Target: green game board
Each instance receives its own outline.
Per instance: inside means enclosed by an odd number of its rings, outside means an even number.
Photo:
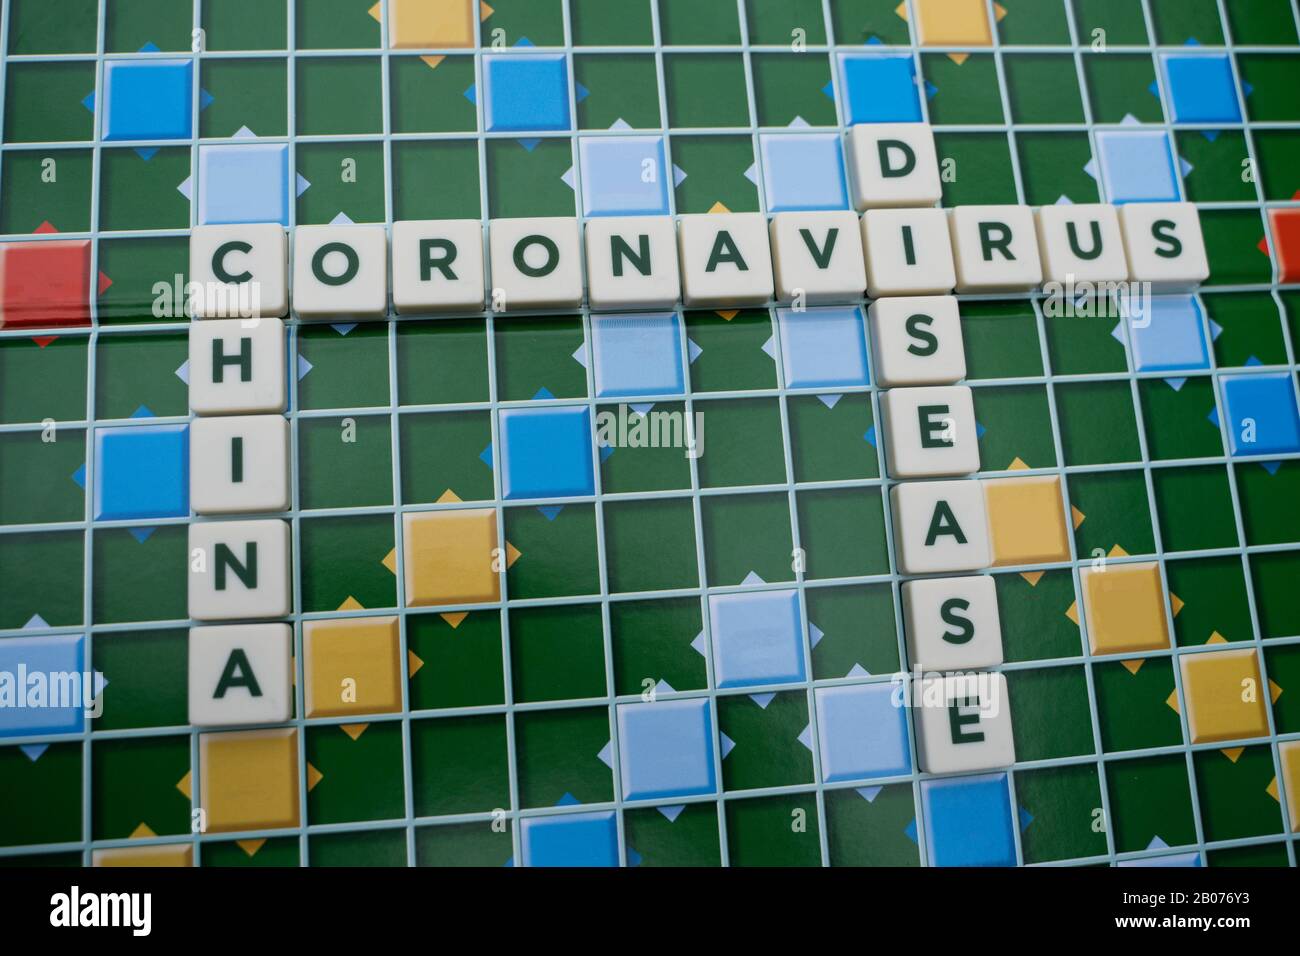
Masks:
[[[0,710],[0,865],[88,865],[97,850],[182,845],[197,866],[504,865],[552,860],[638,866],[942,864],[962,827],[1003,842],[982,863],[1296,865],[1300,721],[1300,444],[1291,446],[1300,326],[1300,13],[1290,0],[496,0],[8,0],[0,30],[0,228],[4,241],[88,241],[89,317],[0,330],[0,671],[35,653],[103,674],[103,715],[36,730]],[[984,477],[1056,477],[1071,520],[1063,558],[995,568],[1017,764],[943,790],[918,768],[912,715],[900,710],[903,765],[843,766],[837,747],[860,730],[832,701],[876,699],[908,661],[864,302],[827,318],[855,334],[862,370],[819,364],[777,307],[658,316],[671,341],[660,388],[626,391],[591,313],[289,324],[295,697],[294,825],[195,833],[203,733],[187,724],[187,527],[192,516],[98,518],[96,447],[107,430],[187,425],[187,326],[182,303],[191,225],[247,218],[253,155],[274,171],[254,213],[287,225],[438,219],[847,208],[841,134],[856,121],[928,120],[944,172],[943,205],[1184,199],[1198,203],[1212,274],[1198,295],[1170,297],[1170,337],[1141,341],[1115,317],[1048,316],[1042,294],[962,297],[961,318]],[[599,453],[592,492],[543,506],[513,504],[503,491],[502,415],[572,405],[636,420],[660,411],[701,417],[704,454],[622,443]],[[405,519],[468,506],[493,512],[510,555],[499,601],[410,607],[400,569]],[[305,716],[304,630],[319,621],[396,617],[396,706],[361,715]],[[688,795],[630,794],[623,717],[646,696],[704,714],[709,785]],[[1156,565],[1169,648],[1095,653],[1081,620],[1083,572],[1097,562]],[[721,610],[758,595],[794,606],[798,672],[751,686],[718,685]],[[1260,733],[1195,743],[1183,661],[1234,649],[1253,653],[1261,684]],[[1267,454],[1241,453],[1233,433],[1235,381],[1271,383],[1259,420],[1281,438]],[[495,63],[512,57],[546,63],[560,95],[514,93]],[[153,97],[178,88],[170,126],[130,97],[130,66],[159,66]],[[564,818],[583,829],[571,855],[547,856],[529,828]],[[657,157],[666,175],[628,185],[611,172],[618,149]]]

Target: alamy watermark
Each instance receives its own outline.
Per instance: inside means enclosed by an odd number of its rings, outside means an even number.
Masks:
[[[899,672],[892,675],[890,682],[892,686],[891,701],[895,707],[929,708],[964,711],[981,719],[995,719],[1001,712],[1003,704],[1002,680],[995,672],[974,671],[937,673],[914,669],[911,673]]]
[[[57,928],[102,927],[130,928],[134,937],[148,936],[151,931],[152,894],[147,892],[83,892],[74,884],[67,893],[56,893],[50,897],[50,925]]]
[[[621,403],[616,410],[602,410],[596,416],[596,440],[599,448],[682,448],[686,458],[699,459],[704,454],[703,412],[696,412],[692,415],[683,410],[668,411],[648,409],[641,411]]]
[[[80,672],[28,670],[26,664],[20,662],[14,671],[0,670],[0,709],[62,709],[81,708],[88,717],[97,718],[103,714],[103,699],[102,690],[106,682],[101,672]]]
[[[262,302],[261,284],[258,280],[236,283],[186,281],[180,273],[174,275],[171,282],[160,280],[150,288],[153,295],[152,314],[155,319],[192,318],[199,314],[215,317],[251,319],[260,315]]]
[[[1064,282],[1054,280],[1043,283],[1043,311],[1046,318],[1068,317],[1093,318],[1115,317],[1127,319],[1133,328],[1145,328],[1150,325],[1153,290],[1150,282],[1111,281],[1092,282],[1087,280],[1077,280],[1073,274],[1068,274]]]

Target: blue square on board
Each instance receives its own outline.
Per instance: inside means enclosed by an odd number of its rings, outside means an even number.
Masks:
[[[911,54],[851,54],[840,57],[842,88],[846,97],[847,123],[919,122],[923,120],[915,76],[915,66]]]
[[[547,498],[594,495],[593,449],[590,412],[586,406],[562,406],[550,408],[511,409],[500,412],[504,497],[508,499]]]
[[[1169,53],[1161,57],[1166,79],[1166,87],[1171,103],[1174,123],[1238,123],[1242,119],[1230,60],[1226,54],[1195,54]]]
[[[684,389],[679,318],[675,313],[638,315],[595,315],[591,317],[595,366],[594,377],[597,396],[602,398],[660,394],[680,395]]]
[[[1149,296],[1145,301],[1143,314],[1128,317],[1130,339],[1136,371],[1166,371],[1208,369],[1210,365],[1201,310],[1194,296],[1189,295]]]
[[[986,775],[928,779],[921,781],[921,794],[930,863],[937,866],[1015,866],[1016,860],[1012,815],[1006,773]]]
[[[1300,453],[1300,412],[1297,408],[1295,383],[1290,373],[1246,374],[1221,378],[1231,453],[1235,456]]]
[[[98,429],[95,434],[94,507],[95,518],[103,520],[125,520],[185,517],[189,514],[189,472],[188,425],[123,426]]]
[[[1114,204],[1145,201],[1175,202],[1180,198],[1168,133],[1162,130],[1098,130],[1096,136],[1102,181],[1107,201]]]
[[[21,665],[29,676],[39,673],[46,676],[44,697],[39,700],[29,695],[24,698],[25,706],[0,706],[0,738],[82,732],[86,705],[86,694],[81,676],[75,681],[49,681],[50,674],[83,675],[85,670],[84,639],[81,635],[64,636],[13,637],[0,640],[0,672],[13,675],[15,693],[27,693],[33,690],[30,679],[26,688],[17,685],[17,675]],[[101,689],[97,686],[91,690],[91,698]]]
[[[848,205],[842,144],[839,134],[781,134],[762,134],[760,143],[768,211],[773,213],[806,210],[845,210]]]
[[[583,137],[579,142],[581,162],[583,207],[587,216],[667,215],[669,210],[662,138],[657,136],[605,137]]]
[[[868,385],[869,377],[863,319],[858,307],[812,307],[800,313],[787,308],[777,310],[783,364],[787,388],[826,388]]]
[[[613,812],[596,812],[537,817],[525,817],[521,822],[521,848],[524,867],[619,867],[619,858],[615,817]]]
[[[728,593],[710,595],[709,602],[715,676],[718,687],[739,687],[805,681],[805,673],[799,592],[791,590]]]
[[[104,104],[103,139],[108,141],[189,139],[192,135],[193,89],[193,62],[187,60],[108,60],[104,66]]]
[[[289,207],[289,169],[287,144],[216,144],[201,146],[199,150],[198,215],[200,224],[232,224],[276,222],[287,226]]]
[[[618,706],[619,754],[624,799],[655,799],[713,793],[717,790],[714,770],[712,721],[707,697],[645,703],[625,704]]]
[[[896,705],[892,682],[819,688],[816,692],[816,707],[823,779],[828,782],[909,774],[911,770],[910,748],[904,708]]]
[[[571,125],[569,103],[570,95],[566,60],[563,54],[550,55],[509,54],[484,56],[485,106],[487,128],[491,131],[538,131],[569,130]]]

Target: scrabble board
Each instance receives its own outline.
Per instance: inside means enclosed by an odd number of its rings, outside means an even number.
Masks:
[[[1295,866],[1300,825],[1300,284],[1300,11],[1292,0],[8,0],[0,30],[0,287],[0,704],[5,671],[86,674],[88,706],[0,707],[0,865],[1072,865]],[[1197,290],[1159,296],[1148,324],[1059,307],[1040,291],[959,295],[959,324],[980,468],[964,489],[985,496],[991,569],[972,577],[970,603],[995,599],[998,628],[979,665],[1004,702],[1005,765],[935,774],[924,710],[896,706],[897,676],[916,663],[905,625],[930,605],[901,567],[897,496],[929,487],[890,475],[879,349],[865,320],[870,300],[801,311],[778,305],[685,309],[614,321],[584,308],[528,315],[493,309],[359,321],[286,319],[288,612],[259,627],[251,663],[272,691],[252,730],[214,731],[189,688],[197,670],[229,662],[214,633],[196,644],[191,561],[195,440],[186,291],[191,227],[264,221],[294,227],[402,222],[852,210],[844,134],[875,122],[931,125],[945,208],[1188,201],[1198,207],[1211,275]],[[500,566],[466,568],[457,555],[482,543]],[[421,549],[440,554],[437,574],[412,570]]]

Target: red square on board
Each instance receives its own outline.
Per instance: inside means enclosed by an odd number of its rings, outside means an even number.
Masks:
[[[0,247],[0,328],[46,328],[89,325],[90,321],[89,302],[91,257],[89,240],[8,243]]]
[[[1279,283],[1300,283],[1300,208],[1271,209],[1269,214],[1274,254],[1278,265]]]

